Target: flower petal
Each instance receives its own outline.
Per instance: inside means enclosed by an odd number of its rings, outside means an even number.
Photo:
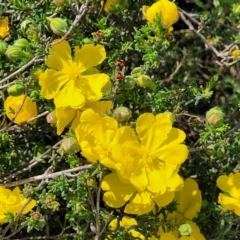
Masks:
[[[123,184],[118,177],[116,173],[111,173],[104,177],[102,181],[101,186],[102,190],[105,191],[103,199],[106,204],[111,207],[117,208],[121,207],[129,200],[136,190],[135,189],[132,185],[127,184]]]
[[[141,140],[142,145],[146,146],[146,150],[147,148],[153,155],[157,149],[158,150],[163,141],[167,140],[167,135],[171,130],[172,128],[172,124],[170,120],[166,115],[162,114],[159,117],[157,114],[156,118],[153,114],[149,113],[144,113],[137,119],[136,126],[136,130],[140,140]]]
[[[171,148],[167,148],[167,146],[166,145],[166,150],[159,153],[158,154],[159,159],[160,159],[166,163],[173,165],[177,165],[176,166],[181,164],[187,159],[189,151],[188,150],[187,146],[183,144],[179,144],[179,145],[174,146]]]
[[[198,188],[198,185],[196,181],[190,178],[187,178],[184,183],[184,187],[181,191],[175,192],[175,198],[174,198],[178,203],[177,211],[183,214],[185,218],[190,219],[190,220],[196,217],[200,211],[202,204],[202,199],[201,192]]]
[[[162,207],[166,206],[173,201],[174,196],[174,192],[172,192],[166,191],[164,194],[156,196],[157,197],[153,197],[154,202],[160,207]]]
[[[99,74],[89,75],[80,77],[77,81],[77,85],[84,93],[86,97],[89,101],[93,102],[97,101],[101,99],[103,94],[102,93],[102,89],[109,80],[109,76],[103,73],[101,73]]]
[[[63,71],[69,68],[72,62],[71,52],[71,48],[68,42],[64,40],[57,44],[54,44],[49,50],[50,55],[48,55],[48,56],[45,63],[50,68],[58,70]],[[60,39],[58,39],[54,41],[58,41]]]
[[[57,134],[60,135],[63,131],[66,126],[72,121],[76,114],[76,110],[71,108],[56,108],[56,112],[57,122],[56,124],[57,128]]]
[[[85,97],[82,92],[82,90],[77,87],[74,80],[70,80],[64,87],[64,88],[60,90],[58,95],[54,98],[54,101],[56,108],[64,108],[69,107],[75,109],[80,109],[84,107],[85,105]]]
[[[41,87],[41,94],[44,98],[49,99],[51,99],[55,97],[59,92],[61,88],[65,83],[69,81],[69,79],[68,75],[67,75],[62,72],[57,71],[53,69],[48,69],[40,75],[39,80],[39,84]]]
[[[124,210],[125,213],[131,214],[135,214],[140,215],[148,213],[152,211],[155,205],[152,199],[151,200],[151,195],[149,192],[145,191],[140,193],[139,192],[137,193],[130,203],[127,204]]]
[[[83,72],[90,68],[100,64],[103,62],[106,57],[106,52],[104,46],[100,45],[86,44],[87,45],[83,45],[82,48],[76,47],[75,50],[75,56],[74,61],[78,66],[81,72]]]

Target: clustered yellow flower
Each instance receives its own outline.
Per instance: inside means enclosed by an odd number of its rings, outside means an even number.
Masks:
[[[12,190],[12,191],[3,187],[0,186],[0,224],[3,224],[9,221],[8,220],[6,217],[7,212],[8,213],[13,213],[11,214],[16,215],[26,203],[28,201],[21,193],[19,188],[17,187]],[[36,206],[36,202],[35,200],[31,200],[24,208],[21,213],[22,214],[27,214],[32,208]]]
[[[118,123],[114,118],[107,116],[102,117],[91,109],[87,109],[81,115],[79,119],[79,123],[74,130],[80,146],[82,155],[89,161],[93,163],[98,161],[105,166],[113,171],[105,177],[102,182],[102,188],[105,192],[104,199],[107,205],[116,208],[122,207],[126,204],[124,212],[132,214],[144,214],[152,211],[156,203],[160,207],[166,206],[174,199],[174,191],[180,190],[183,185],[183,180],[178,174],[179,167],[186,159],[188,155],[188,150],[186,145],[182,144],[185,138],[184,132],[176,128],[172,128],[172,122],[166,114],[159,114],[155,116],[150,113],[144,113],[137,119],[135,130],[128,126],[118,127]]]
[[[238,216],[240,216],[240,173],[230,173],[229,176],[225,175],[220,176],[217,180],[217,186],[225,193],[220,193],[219,196],[218,200],[221,205],[226,209],[232,211]]]
[[[0,38],[4,38],[9,35],[9,28],[8,19],[7,17],[1,20],[0,21]]]
[[[39,82],[41,89],[41,93],[44,98],[54,100],[58,134],[62,132],[66,126],[70,126],[80,147],[82,156],[92,163],[100,163],[112,171],[104,177],[101,183],[101,187],[104,192],[103,199],[108,206],[115,208],[124,207],[124,213],[139,215],[148,213],[154,210],[155,206],[162,207],[166,206],[174,200],[179,201],[179,206],[176,212],[169,214],[169,221],[183,221],[187,224],[180,228],[182,234],[186,234],[190,230],[188,238],[192,240],[205,240],[197,226],[192,220],[201,209],[201,193],[196,182],[191,179],[183,180],[178,174],[181,164],[188,158],[188,147],[183,143],[186,137],[185,133],[181,130],[172,126],[174,120],[169,112],[159,114],[145,113],[141,114],[136,121],[135,129],[129,126],[123,126],[114,118],[109,116],[108,112],[111,108],[111,101],[101,101],[104,91],[110,87],[109,77],[105,74],[100,72],[94,67],[102,63],[106,56],[104,46],[88,44],[75,48],[75,58],[71,57],[71,48],[67,41],[63,41],[50,47],[50,54],[47,58],[46,64],[49,68],[40,75]],[[137,220],[124,216],[120,222],[120,227],[137,226]],[[172,236],[178,238],[178,232],[163,233],[161,228],[157,237],[161,236],[161,240],[166,236]],[[145,239],[141,233],[133,229],[127,230],[128,234],[141,239]],[[109,226],[114,230],[118,220],[114,219]],[[185,240],[185,236],[179,236],[181,240]]]

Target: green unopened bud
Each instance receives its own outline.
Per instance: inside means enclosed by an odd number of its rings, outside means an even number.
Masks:
[[[30,44],[28,40],[24,38],[19,38],[21,39],[18,39],[15,41],[13,46],[16,46],[22,48],[27,48],[31,45]]]
[[[138,67],[134,68],[131,72],[131,76],[136,78],[137,77],[141,76],[143,73],[143,71],[141,67]]]
[[[16,83],[8,87],[7,90],[8,94],[12,96],[19,96],[24,93],[25,89],[25,87],[23,83],[21,82],[16,82]]]
[[[5,54],[9,59],[13,61],[21,59],[24,55],[24,53],[20,47],[16,46],[8,46],[7,50],[6,50]]]
[[[186,224],[182,224],[179,228],[178,230],[181,235],[183,236],[187,236],[191,234],[192,233],[192,229],[190,225],[187,223]]]
[[[31,90],[30,97],[30,98],[32,102],[36,102],[39,98],[40,94],[39,90],[33,90],[32,92]]]
[[[32,69],[31,71],[31,75],[32,79],[37,81],[37,79],[38,81],[40,76],[43,72],[43,70],[42,69],[37,67],[37,68]]]
[[[213,126],[216,127],[220,127],[223,123],[224,114],[220,108],[216,107],[213,108],[212,108],[208,111],[207,111],[206,115],[206,119],[208,124]]]
[[[113,115],[113,116],[117,121],[122,122],[126,122],[131,118],[132,114],[131,110],[125,107],[119,107],[115,109]]]
[[[169,118],[172,123],[172,125],[175,121],[175,115],[171,112],[167,111],[163,113],[165,115]]]
[[[68,138],[64,138],[61,144],[60,149],[60,154],[67,153],[72,154],[78,152],[80,150],[77,139],[74,137],[66,137]]]
[[[36,26],[32,24],[30,24],[25,33],[27,37],[30,41],[34,43],[38,41],[39,40],[38,31]]]
[[[237,16],[238,15],[240,14],[240,4],[238,3],[232,5],[232,10],[233,14]]]
[[[56,6],[60,6],[64,5],[65,1],[66,0],[53,0],[53,2]]]
[[[55,111],[51,111],[53,112],[48,113],[46,117],[47,122],[51,124],[56,124],[57,120]]]
[[[47,20],[50,22],[50,26],[52,30],[55,34],[62,35],[63,35],[67,32],[68,28],[67,23],[64,19],[58,18],[53,18],[47,17]]]
[[[0,41],[0,55],[3,55],[6,51],[8,46],[6,42],[1,40]]]
[[[142,75],[136,79],[136,83],[141,87],[145,88],[147,87],[153,90],[154,91],[156,91],[156,87],[155,83],[153,83],[150,77],[146,75]]]

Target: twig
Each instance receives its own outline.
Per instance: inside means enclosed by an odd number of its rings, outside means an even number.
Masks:
[[[0,186],[2,186],[8,188],[25,184],[36,181],[47,179],[52,179],[58,177],[62,175],[65,175],[69,173],[83,171],[91,168],[93,166],[90,164],[87,165],[78,167],[61,171],[53,173],[48,174],[44,174],[32,177],[26,179],[18,180],[20,181],[15,181],[11,183],[1,184]]]
[[[170,82],[178,72],[182,66],[185,60],[184,57],[179,64],[179,62],[178,61],[176,68],[172,74],[167,78],[164,79],[163,82]]]
[[[99,179],[100,184],[99,185],[97,193],[96,204],[96,233],[95,231],[96,235],[94,239],[94,240],[98,240],[100,236],[101,232],[100,231],[100,224],[99,220],[100,210],[100,205],[101,189],[101,181],[103,180]]]
[[[0,79],[0,84],[1,84],[7,81],[15,76],[19,73],[23,71],[33,64],[37,59],[37,56],[36,56],[32,59],[26,64],[16,71],[9,75],[5,78],[1,80]]]
[[[8,177],[5,177],[3,178],[4,182],[3,181],[4,185],[8,181],[25,172],[29,170],[31,170],[31,168],[38,164],[40,161],[39,162],[36,158],[35,156],[29,163],[28,162],[26,167],[23,166],[21,166],[21,168],[24,167],[24,168],[11,173],[10,173]],[[57,143],[42,154],[39,156],[37,158],[40,159],[47,155],[49,153],[55,148],[59,145],[61,144],[62,140],[58,142]]]
[[[49,112],[50,111],[46,111],[42,113],[41,113],[35,117],[28,119],[26,123],[28,123],[42,117],[48,114]]]

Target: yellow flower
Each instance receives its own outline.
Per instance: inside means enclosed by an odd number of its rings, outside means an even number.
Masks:
[[[9,30],[8,19],[7,17],[1,20],[0,21],[0,38],[4,38],[9,35]]]
[[[72,58],[70,45],[67,41],[63,41],[52,46],[50,50],[51,55],[47,56],[46,65],[50,68],[40,75],[39,83],[41,87],[41,93],[44,98],[49,99],[54,98],[54,101],[56,108],[65,108],[80,109],[84,108],[87,101],[95,102],[101,99],[103,94],[102,89],[109,81],[108,75],[101,73],[87,75],[83,75],[85,71],[103,62],[106,57],[106,53],[104,47],[100,45],[95,46],[92,44],[83,45],[82,48],[75,47],[75,55],[74,59]]]
[[[232,211],[238,216],[240,216],[240,173],[235,173],[237,174],[230,173],[230,175],[228,176],[224,175],[220,176],[217,180],[217,186],[223,191],[229,194],[227,195],[220,193],[219,196],[218,200],[221,205],[226,209]]]
[[[27,200],[20,192],[19,188],[17,187],[12,191],[3,187],[0,187],[0,224],[2,224],[8,222],[8,218],[7,220],[5,214],[9,212],[15,215],[19,212],[22,207],[27,201]],[[35,200],[31,200],[22,211],[22,214],[26,214],[27,213],[35,206],[36,206],[36,202]]]
[[[149,23],[153,23],[158,13],[161,17],[161,21],[162,25],[164,28],[168,28],[173,24],[178,21],[180,15],[177,7],[176,4],[168,0],[160,0],[149,6],[143,6],[143,13],[145,17]]]
[[[72,122],[77,115],[87,108],[99,108],[99,111],[106,110],[110,110],[111,106],[110,102],[106,103],[96,104],[102,98],[103,92],[111,86],[108,75],[101,73],[95,68],[92,67],[101,63],[106,57],[106,53],[104,47],[100,45],[86,44],[80,50],[77,46],[75,49],[75,57],[72,59],[70,46],[67,41],[62,41],[61,43],[54,45],[50,50],[51,55],[47,56],[46,65],[53,69],[48,69],[40,75],[39,83],[42,88],[41,91],[42,96],[48,99],[54,98],[54,102],[56,107],[57,127],[57,133],[61,134],[65,127]]]
[[[17,116],[16,117],[13,122],[17,124],[20,124],[25,122],[32,118],[37,116],[38,112],[36,103],[31,101],[31,100],[27,95],[25,99],[25,96],[23,95],[19,95],[21,96],[9,96],[4,103],[4,107],[7,117],[12,121],[16,113],[18,112]],[[24,104],[23,102],[24,100]]]
[[[236,49],[232,51],[231,55],[234,57],[239,57],[240,55],[240,50]]]
[[[166,114],[159,114],[155,116],[150,113],[144,113],[136,120],[136,133],[138,134],[133,135],[133,132],[129,130],[129,127],[123,127],[118,130],[117,135],[118,139],[121,141],[112,148],[112,156],[116,163],[115,165],[115,169],[120,177],[134,185],[137,190],[141,192],[146,189],[155,194],[164,194],[166,190],[174,191],[183,185],[183,181],[177,173],[181,164],[185,161],[188,155],[188,147],[182,143],[186,137],[184,132],[176,128],[172,128],[172,122]]]

